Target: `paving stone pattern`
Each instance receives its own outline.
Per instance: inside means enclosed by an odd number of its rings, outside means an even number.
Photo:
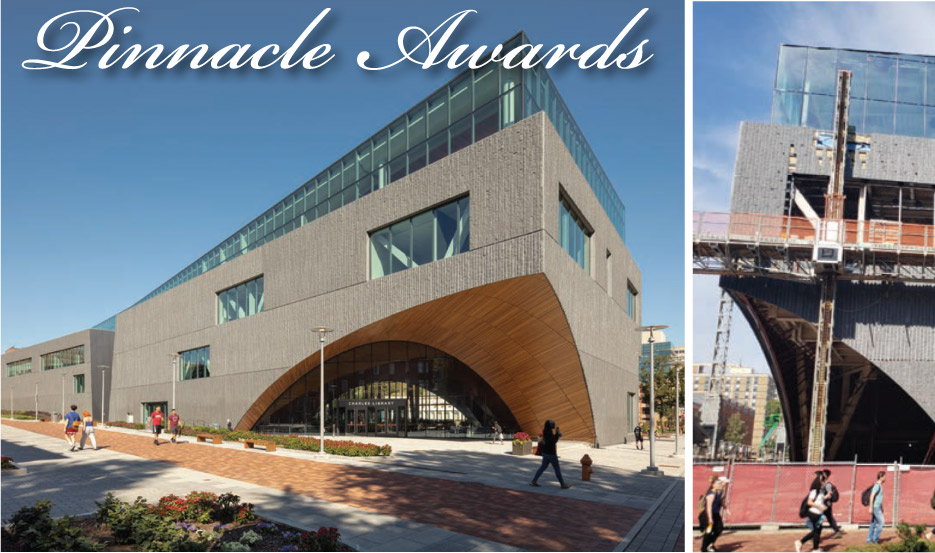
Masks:
[[[484,539],[495,537],[496,541],[523,549],[546,550],[608,551],[617,545],[641,516],[642,510],[624,506],[551,496],[479,484],[390,472],[264,453],[190,444],[155,446],[148,437],[98,429],[98,443],[115,451],[286,492],[350,506],[359,509],[432,526],[452,532]],[[61,439],[61,426],[48,423],[28,423],[4,420],[3,424]],[[393,545],[381,536],[381,548]],[[410,550],[411,544],[400,543],[401,550]],[[453,550],[464,550],[465,544],[458,544]]]
[[[358,551],[426,550],[431,551],[517,551],[512,546],[330,502],[212,475],[122,453],[106,448],[96,451],[63,452],[63,439],[7,427],[3,427],[2,453],[11,455],[23,466],[28,466],[28,474],[12,476],[8,471],[2,478],[2,512],[5,519],[19,509],[41,499],[50,499],[53,503],[53,516],[93,513],[97,508],[95,504],[110,491],[123,501],[132,501],[139,495],[152,502],[169,493],[180,495],[193,490],[204,490],[219,494],[229,492],[239,495],[243,501],[254,503],[260,516],[312,532],[323,526],[334,526],[340,529],[343,541]]]
[[[656,508],[627,544],[623,551],[684,551],[684,481],[679,481],[669,489]]]

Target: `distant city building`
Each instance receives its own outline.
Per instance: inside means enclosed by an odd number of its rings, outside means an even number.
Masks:
[[[747,445],[758,446],[763,437],[766,412],[766,405],[769,400],[778,398],[776,387],[771,376],[766,373],[756,373],[752,368],[735,365],[728,365],[722,388],[722,396],[751,409],[753,414],[751,431],[749,437],[750,441]],[[693,365],[693,390],[696,395],[706,391],[711,374],[711,363]]]

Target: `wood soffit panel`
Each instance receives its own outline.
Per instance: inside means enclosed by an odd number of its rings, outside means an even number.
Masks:
[[[580,359],[563,310],[547,278],[542,273],[505,280],[463,291],[410,308],[354,331],[326,345],[326,359],[367,343],[398,340],[425,344],[450,354],[469,366],[499,394],[525,431],[536,436],[547,419],[555,419],[567,439],[595,442],[595,436],[592,412]],[[237,426],[237,430],[249,430],[286,389],[307,373],[319,371],[320,363],[318,350],[287,371],[264,391],[243,416]]]

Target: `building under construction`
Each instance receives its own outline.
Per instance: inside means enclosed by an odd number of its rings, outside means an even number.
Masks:
[[[842,460],[932,463],[935,458],[935,61],[935,57],[781,45],[770,124],[742,122],[729,214],[696,213],[694,224],[694,273],[719,275],[726,303],[734,302],[755,332],[775,379],[782,404],[791,460],[816,462]],[[727,332],[721,320],[718,341]]]

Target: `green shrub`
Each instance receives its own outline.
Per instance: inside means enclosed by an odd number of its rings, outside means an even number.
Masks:
[[[848,546],[844,551],[867,552],[935,552],[935,543],[927,541],[923,538],[927,528],[922,525],[912,525],[905,523],[901,523],[897,525],[897,539],[878,544],[864,544],[853,546]]]
[[[11,517],[10,531],[13,537],[23,549],[33,551],[99,551],[102,546],[81,535],[80,529],[73,526],[73,517],[67,516],[53,520],[50,514],[52,505],[49,500],[43,500],[35,503],[32,507],[24,506]]]
[[[221,544],[221,550],[227,552],[248,552],[252,550],[249,545],[239,542],[226,542]]]

